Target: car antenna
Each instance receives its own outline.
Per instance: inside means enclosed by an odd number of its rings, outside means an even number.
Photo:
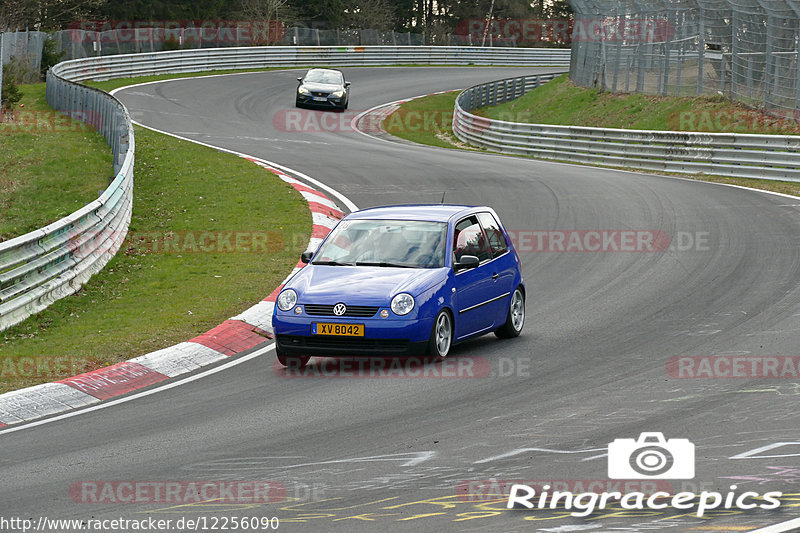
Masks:
[[[446,193],[446,191],[443,191],[442,199],[441,200],[441,204],[445,204],[444,203]]]

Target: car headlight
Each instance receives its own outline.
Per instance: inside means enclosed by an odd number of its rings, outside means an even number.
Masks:
[[[345,95],[343,90],[339,90],[331,93],[331,96],[339,98]]]
[[[297,302],[297,293],[292,289],[287,289],[280,294],[277,300],[277,304],[278,308],[282,311],[287,311],[291,309]]]
[[[303,86],[300,86],[298,89],[298,93],[303,94],[308,94],[311,92]]]
[[[392,299],[390,307],[395,314],[402,316],[407,314],[413,310],[415,303],[414,298],[410,294],[404,293],[400,293]]]

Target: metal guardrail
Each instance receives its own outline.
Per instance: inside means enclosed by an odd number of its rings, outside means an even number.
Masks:
[[[413,64],[435,65],[479,65],[568,66],[570,59],[570,49],[492,48],[422,46],[372,46],[330,47],[320,46],[316,47],[252,47],[209,49],[199,49],[97,57],[68,61],[60,64],[68,78],[77,81],[89,79],[102,80],[121,77],[229,69],[250,69],[271,67],[314,66],[334,65],[339,66],[393,65]]]
[[[794,181],[800,181],[800,136],[764,135],[729,133],[710,133],[613,129],[510,122],[490,119],[469,113],[478,108],[513,100],[557,75],[540,75],[506,79],[470,87],[459,94],[454,105],[453,132],[457,138],[472,145],[499,152],[579,163],[671,172],[712,174],[726,176]]]
[[[133,194],[134,139],[132,124],[126,109],[118,100],[104,92],[69,81],[69,76],[59,64],[48,72],[46,94],[47,100],[51,107],[95,127],[107,140],[113,151],[115,176],[109,186],[97,199],[75,212],[45,227],[7,241],[0,243],[0,330],[6,329],[48,306],[56,300],[73,293],[112,258],[124,240],[131,217]]]
[[[72,214],[45,227],[0,244],[0,330],[10,327],[59,299],[74,292],[113,257],[125,238],[131,215],[133,196],[134,138],[131,120],[126,109],[118,100],[104,92],[75,83],[89,79],[100,80],[136,76],[228,69],[246,69],[279,66],[330,65],[344,66],[422,64],[482,65],[569,65],[569,49],[477,48],[471,47],[397,46],[340,47],[258,47],[186,50],[127,55],[93,57],[62,62],[51,69],[47,77],[47,100],[51,107],[97,128],[104,136],[113,150],[115,179],[98,199]]]

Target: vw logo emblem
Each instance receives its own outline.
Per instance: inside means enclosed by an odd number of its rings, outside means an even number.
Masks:
[[[333,307],[333,311],[334,315],[339,316],[341,316],[345,314],[346,310],[346,306],[342,303],[338,303]]]

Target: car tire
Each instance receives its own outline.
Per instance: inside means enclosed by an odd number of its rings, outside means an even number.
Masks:
[[[517,287],[512,295],[509,306],[505,323],[495,331],[495,335],[500,338],[511,338],[519,336],[524,326],[525,312],[525,297],[524,293],[520,287]]]
[[[279,363],[285,367],[291,369],[300,369],[306,366],[310,360],[310,356],[293,356],[287,355],[281,351],[276,348],[276,355]]]
[[[447,358],[451,348],[454,328],[451,316],[447,310],[440,310],[434,321],[430,338],[429,340],[426,354],[431,361],[441,361]]]

